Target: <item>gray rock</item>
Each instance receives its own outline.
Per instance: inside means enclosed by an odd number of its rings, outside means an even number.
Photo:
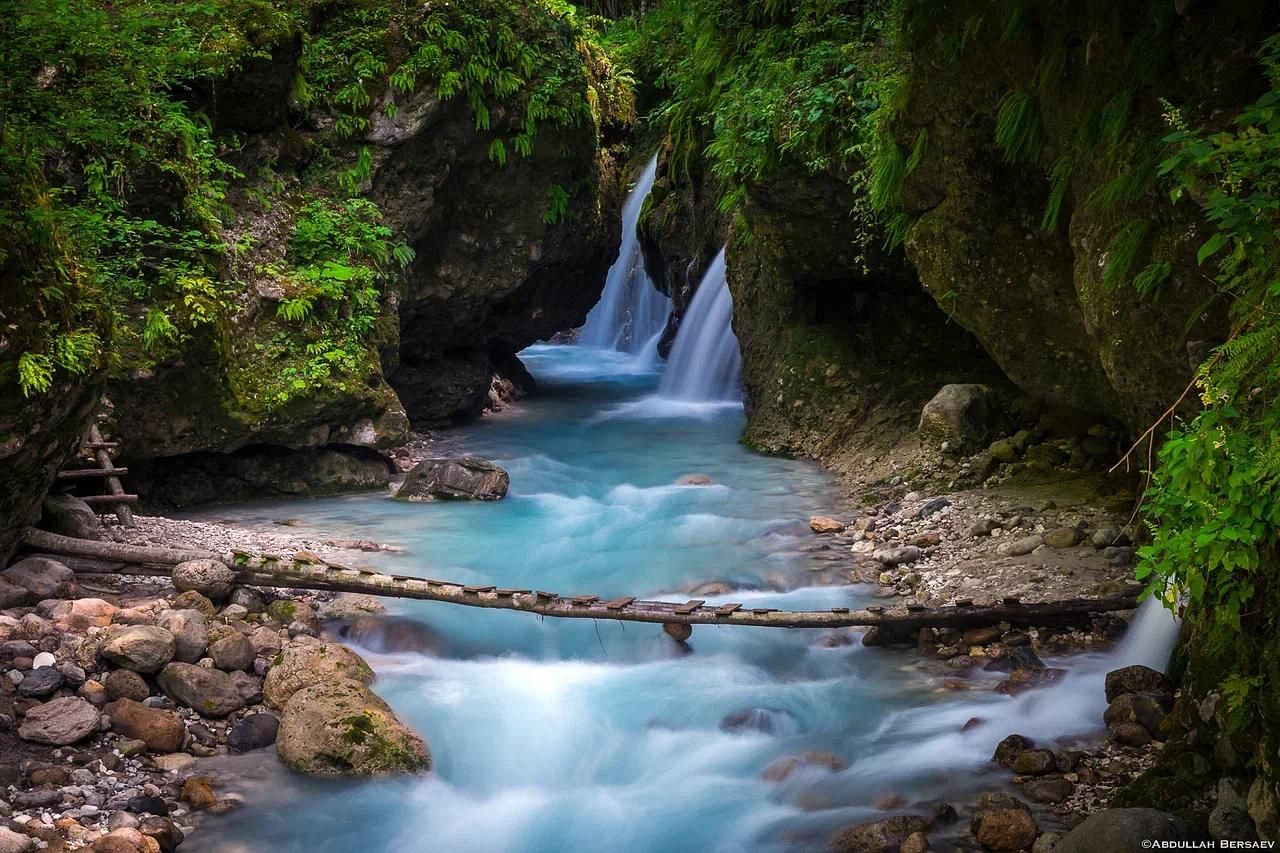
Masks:
[[[174,568],[172,575],[173,586],[180,592],[193,591],[197,592],[214,602],[219,602],[227,598],[232,592],[235,586],[235,574],[228,566],[216,560],[193,560],[181,563]]]
[[[244,702],[233,680],[225,672],[182,662],[173,662],[164,667],[158,678],[159,687],[173,700],[192,709],[205,717],[223,717],[245,706]]]
[[[0,577],[0,610],[23,606],[29,602],[32,597],[28,590],[7,581]]]
[[[491,462],[474,457],[465,457],[457,459],[429,459],[421,462],[408,472],[402,485],[395,495],[395,500],[415,502],[438,500],[497,500],[506,496],[509,486],[509,476],[506,471]]]
[[[1248,791],[1246,800],[1247,810],[1254,823],[1256,832],[1261,840],[1268,841],[1280,840],[1280,800],[1261,775],[1256,778]]]
[[[113,700],[125,698],[138,702],[144,701],[150,694],[150,690],[145,680],[136,672],[126,669],[118,669],[110,672],[106,677],[104,684],[107,694]]]
[[[28,853],[36,848],[37,840],[24,834],[17,833],[5,826],[0,826],[0,853]]]
[[[926,830],[930,825],[929,819],[920,815],[897,815],[850,826],[840,830],[829,839],[827,850],[832,853],[897,853],[904,841],[912,834]]]
[[[265,604],[261,596],[253,590],[245,587],[236,587],[231,594],[228,604],[242,606],[250,613],[259,613],[265,611]]]
[[[39,743],[56,746],[70,745],[84,739],[99,730],[102,714],[90,703],[78,697],[62,697],[29,709],[18,732],[20,738]]]
[[[47,495],[42,503],[41,528],[60,535],[81,539],[99,539],[101,526],[97,515],[89,505],[79,498],[71,495]]]
[[[138,625],[113,630],[111,636],[101,648],[101,656],[115,665],[140,673],[153,673],[158,671],[173,658],[175,651],[175,640],[170,632],[161,627]]]
[[[248,637],[237,632],[220,638],[209,644],[208,653],[212,659],[216,668],[227,671],[252,669],[255,653],[254,648]]]
[[[1045,544],[1051,547],[1061,549],[1073,547],[1081,541],[1083,535],[1078,529],[1071,527],[1059,527],[1047,532],[1043,538]]]
[[[1143,808],[1109,809],[1092,814],[1083,822],[1065,835],[1054,849],[1054,853],[1140,853],[1151,848],[1151,842],[1158,841],[1182,842],[1206,840],[1196,829],[1180,818],[1158,810]]]
[[[272,745],[276,742],[280,721],[273,715],[260,713],[247,716],[234,725],[227,739],[227,746],[231,752],[242,753],[264,748]]]
[[[1113,565],[1121,566],[1131,564],[1134,559],[1135,553],[1132,547],[1111,546],[1103,549],[1102,554],[1105,559]]]
[[[1117,541],[1121,536],[1121,532],[1114,527],[1106,526],[1095,530],[1090,536],[1090,543],[1096,549],[1101,550],[1118,544]]]
[[[946,497],[938,497],[930,500],[920,507],[916,514],[917,519],[926,519],[939,512],[952,504]]]
[[[951,384],[943,387],[923,408],[917,431],[922,441],[937,448],[946,442],[950,452],[957,453],[980,449],[986,445],[995,429],[1003,419],[995,393],[987,386],[975,384]]]
[[[1105,695],[1109,704],[1124,694],[1142,693],[1151,694],[1164,698],[1171,698],[1173,694],[1173,684],[1165,674],[1149,667],[1138,665],[1132,665],[1108,672],[1105,678]]]
[[[22,696],[42,698],[53,693],[63,686],[65,680],[63,675],[52,667],[45,666],[27,671],[18,685],[18,691]]]
[[[8,583],[28,591],[33,599],[38,600],[73,597],[76,588],[74,572],[63,564],[47,558],[31,557],[22,560],[0,573],[0,577]]]
[[[169,610],[161,613],[157,621],[158,626],[170,632],[174,641],[174,659],[181,662],[195,663],[203,657],[208,644],[208,623],[204,615],[196,610]]]
[[[889,548],[876,550],[873,554],[873,558],[887,566],[895,566],[917,561],[921,555],[921,549],[915,546],[902,546],[904,547]]]
[[[1219,841],[1256,841],[1258,837],[1253,821],[1248,812],[1245,789],[1241,780],[1225,777],[1218,779],[1216,802],[1208,818],[1208,829],[1210,837]]]
[[[1154,694],[1138,694],[1122,694],[1110,702],[1104,714],[1104,721],[1109,727],[1118,723],[1138,723],[1154,738],[1162,740],[1160,726],[1169,710]]]
[[[438,654],[443,646],[443,639],[424,624],[415,620],[403,618],[383,618],[367,615],[355,620],[342,634],[345,639],[378,653],[393,653],[412,652],[422,654]]]
[[[244,671],[237,670],[230,673],[231,678],[242,698],[246,706],[256,705],[263,702],[263,678]]]
[[[276,743],[279,758],[287,766],[300,772],[323,776],[346,775],[364,776],[419,772],[430,768],[431,760],[423,739],[398,720],[390,708],[364,685],[351,679],[337,680],[302,688],[290,697],[283,713]]]
[[[974,537],[990,536],[993,530],[1001,526],[1000,520],[989,516],[980,519],[975,522],[968,528],[967,535]]]
[[[999,548],[1002,552],[1010,556],[1023,556],[1031,553],[1037,548],[1044,543],[1043,539],[1040,535],[1036,534],[1001,544]]]
[[[366,662],[354,652],[336,643],[326,643],[311,645],[295,645],[285,649],[273,664],[265,679],[264,694],[267,705],[281,710],[293,694],[304,687],[342,679],[353,679],[363,684],[371,684],[375,675]]]

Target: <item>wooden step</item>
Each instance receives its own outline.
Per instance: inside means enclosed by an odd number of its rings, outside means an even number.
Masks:
[[[706,601],[702,600],[689,600],[684,604],[677,606],[673,611],[679,615],[687,615],[691,614],[703,605]]]
[[[107,504],[130,504],[139,502],[139,496],[135,494],[121,494],[119,495],[97,495],[83,496],[79,499],[90,505]]]
[[[126,466],[109,470],[98,468],[92,468],[63,470],[57,473],[57,478],[63,480],[105,478],[127,475],[129,470]]]
[[[103,450],[118,449],[120,445],[118,442],[110,441],[90,441],[82,444],[82,447],[89,449],[96,450],[102,449]]]

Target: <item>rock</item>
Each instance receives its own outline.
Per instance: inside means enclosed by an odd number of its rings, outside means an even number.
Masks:
[[[812,516],[809,521],[809,526],[812,532],[819,534],[831,534],[843,532],[846,528],[842,522],[826,516]]]
[[[663,630],[665,634],[677,643],[681,643],[686,641],[692,636],[692,626],[685,623],[680,623],[670,622],[668,623],[663,623]]]
[[[386,607],[374,596],[357,593],[340,593],[331,601],[320,607],[319,615],[325,620],[357,619],[364,616],[375,615],[385,615]]]
[[[138,829],[123,827],[112,831],[93,842],[92,850],[96,853],[160,853],[161,849],[157,840],[141,833]]]
[[[1004,438],[993,442],[988,448],[988,452],[995,461],[1005,464],[1016,462],[1019,457],[1019,452],[1010,439]]]
[[[1247,811],[1254,824],[1258,837],[1264,841],[1280,841],[1280,800],[1260,774],[1254,780],[1248,791],[1246,802]]]
[[[981,845],[989,850],[1004,851],[1022,850],[1031,846],[1039,833],[1039,827],[1026,804],[1006,794],[999,793],[983,795],[980,805],[970,824],[970,830]]]
[[[199,610],[166,610],[157,618],[157,625],[166,630],[172,635],[174,643],[173,659],[187,663],[194,663],[204,657],[208,642],[208,623],[204,615]]]
[[[1044,543],[1042,536],[1034,534],[1029,536],[1003,543],[997,548],[998,552],[1010,556],[1024,556],[1030,553]]]
[[[1223,776],[1218,780],[1215,804],[1208,817],[1208,831],[1211,838],[1218,841],[1257,842],[1258,836],[1247,808],[1245,787],[1241,780]]]
[[[951,384],[943,386],[923,408],[917,430],[922,442],[937,447],[946,442],[951,452],[958,453],[980,449],[987,444],[991,434],[1002,418],[995,394],[988,386],[973,384]]]
[[[237,670],[230,673],[230,677],[246,706],[260,704],[263,700],[263,679],[247,672]]]
[[[174,588],[180,592],[193,591],[200,593],[213,602],[218,602],[228,598],[235,586],[235,574],[232,569],[218,560],[190,560],[179,564],[172,571],[172,581]]]
[[[188,803],[196,811],[207,809],[217,802],[217,798],[209,781],[203,777],[191,777],[184,782],[180,797],[182,801]]]
[[[979,537],[990,536],[994,530],[1001,526],[1000,521],[992,517],[984,517],[973,523],[966,531],[968,536],[975,537]]]
[[[1122,694],[1110,703],[1104,714],[1104,722],[1109,726],[1119,723],[1132,722],[1142,725],[1153,738],[1160,736],[1160,726],[1169,710],[1152,694]]]
[[[195,758],[190,754],[176,752],[175,753],[155,756],[152,761],[155,766],[164,772],[179,774],[195,766]],[[162,811],[151,811],[156,814],[168,814],[167,808],[161,800]]]
[[[246,587],[237,587],[233,591],[227,604],[243,606],[249,613],[259,613],[265,611],[265,605],[261,596],[253,590]]]
[[[61,535],[79,539],[99,539],[101,527],[98,517],[91,507],[80,498],[70,495],[47,495],[42,502],[40,528]]]
[[[770,763],[761,774],[761,778],[767,781],[780,782],[785,780],[798,770],[804,767],[816,767],[832,772],[837,772],[845,768],[846,764],[843,760],[831,753],[823,752],[806,752],[798,754],[782,756]]]
[[[38,669],[44,667],[53,667],[58,663],[56,658],[51,652],[40,652],[33,657],[32,662],[32,669]]]
[[[279,653],[284,647],[284,641],[277,630],[263,626],[255,629],[249,636],[250,641],[257,655],[270,657]]]
[[[690,596],[695,597],[707,598],[727,595],[733,592],[737,588],[731,583],[726,581],[714,580],[702,583],[694,587],[690,591]]]
[[[13,584],[0,577],[0,610],[23,606],[32,598],[31,594],[24,588]]]
[[[925,502],[916,513],[916,518],[923,520],[934,515],[952,504],[947,498],[942,497],[938,497]]]
[[[685,486],[704,486],[713,484],[712,478],[704,474],[689,474],[680,476],[675,482],[676,485]]]
[[[176,752],[181,749],[186,736],[186,730],[180,717],[174,712],[150,708],[128,698],[121,698],[107,705],[104,710],[111,719],[112,730],[126,737],[143,741],[150,751],[161,753]]]
[[[216,668],[226,671],[243,670],[252,670],[255,654],[254,648],[248,637],[237,632],[223,637],[212,642],[208,648],[208,655],[213,661]]]
[[[118,608],[114,605],[104,600],[96,598],[85,598],[72,601],[59,602],[49,613],[50,618],[56,628],[62,631],[84,632],[91,628],[102,628],[110,625]]]
[[[1103,549],[1102,554],[1109,564],[1120,566],[1129,565],[1133,561],[1135,554],[1134,549],[1130,547],[1123,547],[1114,546]]]
[[[120,667],[142,673],[153,673],[158,671],[174,657],[175,641],[171,632],[160,627],[139,625],[125,627],[114,631],[100,650],[101,656]]]
[[[1126,746],[1141,747],[1151,743],[1152,737],[1146,728],[1140,724],[1131,722],[1119,722],[1108,727],[1112,738],[1118,743]]]
[[[19,694],[23,696],[42,698],[50,695],[63,686],[65,680],[63,675],[52,667],[46,666],[30,670],[25,673],[17,686]]]
[[[844,828],[831,837],[826,848],[831,853],[896,853],[909,836],[925,831],[930,825],[928,818],[918,815],[900,815],[867,822]]]
[[[1109,672],[1105,678],[1105,695],[1109,704],[1122,695],[1144,693],[1170,699],[1173,694],[1173,684],[1166,675],[1154,669],[1140,665],[1131,665]]]
[[[319,617],[315,610],[308,603],[286,599],[280,599],[272,602],[267,608],[267,615],[274,621],[287,626],[297,623],[306,626],[313,631],[319,628]]]
[[[312,645],[296,645],[286,648],[272,665],[266,677],[263,690],[266,704],[273,708],[283,709],[291,696],[300,689],[334,680],[353,679],[367,686],[374,681],[374,672],[358,654],[335,642]]]
[[[35,839],[29,836],[15,832],[4,826],[0,826],[0,853],[27,853],[35,849],[37,843]]]
[[[1074,792],[1075,787],[1073,783],[1063,778],[1044,778],[1035,780],[1026,785],[1024,789],[1029,797],[1037,802],[1053,804],[1062,802],[1069,798]]]
[[[73,597],[76,589],[74,572],[64,565],[51,559],[36,557],[29,557],[14,564],[0,574],[0,578],[12,585],[26,590],[34,600],[38,600]]]
[[[1056,768],[1056,758],[1050,750],[1033,748],[1020,751],[1008,766],[1011,771],[1018,775],[1043,775],[1054,772]]]
[[[136,672],[126,669],[112,670],[107,676],[104,685],[108,696],[112,699],[128,699],[140,703],[150,695],[150,690],[144,679]]]
[[[755,731],[767,734],[785,734],[794,730],[794,716],[789,712],[781,709],[765,708],[750,708],[724,715],[719,724],[720,731],[728,732]]]
[[[29,709],[18,731],[18,735],[25,740],[56,746],[64,746],[79,742],[99,730],[101,721],[101,714],[92,704],[78,697],[62,697]]]
[[[1155,809],[1141,808],[1108,809],[1094,813],[1065,835],[1054,849],[1054,853],[1140,853],[1153,847],[1153,842],[1187,842],[1204,840],[1204,836],[1179,817]]]
[[[273,745],[276,741],[280,722],[275,716],[263,713],[248,715],[234,725],[227,739],[227,746],[231,752],[242,753],[264,748]]]
[[[1090,536],[1090,544],[1096,549],[1101,550],[1116,545],[1121,544],[1119,540],[1122,534],[1118,529],[1108,526],[1096,529]]]
[[[136,828],[144,835],[155,840],[159,846],[161,853],[172,853],[185,839],[185,833],[168,817],[152,815],[142,819]]]
[[[457,459],[429,459],[419,463],[409,471],[395,496],[395,500],[415,502],[437,500],[497,500],[506,496],[509,485],[509,476],[506,471],[491,462],[474,457],[464,457]]]
[[[206,717],[223,717],[243,707],[244,701],[231,678],[223,671],[175,661],[165,666],[158,678],[159,687],[172,699]]]
[[[365,616],[353,622],[343,633],[345,639],[379,653],[403,653],[436,654],[443,648],[443,641],[429,627],[416,620],[404,618],[382,618],[374,616]]]
[[[1061,549],[1073,547],[1082,541],[1083,535],[1078,529],[1070,527],[1059,527],[1045,533],[1043,538],[1044,544],[1054,548]]]
[[[974,646],[981,646],[990,644],[999,640],[1003,633],[998,627],[992,626],[974,628],[966,630],[961,637],[961,643],[965,645]]]
[[[276,747],[281,761],[294,770],[315,775],[375,775],[419,772],[430,768],[430,758],[423,740],[399,721],[387,705],[359,681],[340,678],[300,689],[289,698],[280,723]]]
[[[217,612],[216,605],[205,596],[194,590],[189,590],[179,594],[173,599],[172,608],[176,610],[195,610],[201,613],[207,619],[212,619]]]
[[[1043,662],[1029,645],[1019,645],[1009,649],[1000,657],[993,660],[984,667],[984,671],[1005,672],[1012,673],[1021,670],[1041,671],[1046,668]],[[1009,638],[1005,637],[1003,642],[1007,644]]]
[[[880,549],[873,552],[872,557],[887,566],[895,566],[914,562],[921,558],[921,548],[909,545],[900,547]]]
[[[923,832],[915,832],[905,838],[898,849],[898,853],[926,853],[930,849],[927,837]]]
[[[1000,741],[996,748],[991,760],[1007,768],[1011,768],[1015,759],[1021,752],[1034,748],[1034,743],[1028,738],[1019,734],[1011,734]]]

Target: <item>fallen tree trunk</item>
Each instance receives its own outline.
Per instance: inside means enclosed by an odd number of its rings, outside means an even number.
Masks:
[[[225,555],[70,539],[41,531],[31,531],[27,543],[62,561],[75,571],[96,574],[168,575],[177,563],[196,558],[221,559],[233,568],[241,585],[358,593],[532,613],[548,617],[599,619],[667,624],[676,623],[792,628],[882,627],[904,635],[923,627],[969,628],[1004,622],[1026,626],[1078,621],[1092,614],[1131,609],[1137,605],[1138,589],[1102,598],[1081,598],[1044,602],[1023,602],[1012,598],[982,606],[964,602],[936,607],[910,606],[865,609],[835,608],[819,611],[787,611],[770,608],[748,608],[739,604],[706,604],[700,600],[684,602],[626,599],[606,601],[592,595],[568,597],[541,591],[465,585],[453,582],[390,574],[321,562],[287,561],[268,556],[240,553]]]

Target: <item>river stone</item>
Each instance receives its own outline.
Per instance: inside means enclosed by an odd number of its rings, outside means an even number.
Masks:
[[[200,593],[213,602],[218,602],[228,598],[235,586],[235,572],[220,561],[199,559],[179,563],[172,572],[172,581],[174,588],[180,592],[193,591]]]
[[[1054,853],[1140,853],[1151,848],[1155,841],[1184,842],[1204,840],[1204,836],[1182,819],[1166,812],[1147,808],[1125,808],[1121,809],[1107,809],[1093,814],[1063,837],[1054,849]]]
[[[1119,744],[1132,747],[1141,747],[1151,743],[1152,737],[1149,731],[1139,723],[1131,722],[1117,722],[1108,727],[1112,738]]]
[[[150,751],[161,753],[176,752],[181,749],[186,735],[186,730],[179,715],[175,712],[150,708],[134,700],[122,698],[107,705],[104,710],[111,720],[112,730],[126,737],[144,742]]]
[[[846,529],[844,524],[832,518],[824,516],[812,516],[809,521],[809,527],[812,532],[819,534],[831,534],[843,532]]]
[[[921,557],[921,551],[919,547],[908,545],[908,546],[880,549],[873,552],[873,558],[887,566],[895,566],[915,562]]]
[[[410,652],[422,654],[437,654],[442,648],[442,639],[423,623],[407,618],[382,618],[375,616],[365,616],[354,621],[343,634],[344,638],[378,653],[395,653]]]
[[[227,738],[227,746],[231,752],[244,753],[270,746],[276,742],[280,721],[271,714],[260,713],[247,716],[235,724]]]
[[[970,830],[982,846],[989,850],[1014,851],[1030,847],[1039,833],[1039,828],[1027,805],[1019,799],[1002,792],[989,792],[982,795],[979,805],[971,821]]]
[[[323,619],[330,620],[357,619],[361,617],[373,615],[385,615],[386,607],[375,596],[357,593],[339,593],[333,600],[321,606],[319,613]]]
[[[497,500],[506,496],[509,486],[509,474],[492,462],[474,457],[464,457],[456,459],[430,459],[422,461],[409,471],[395,496],[395,500],[415,502],[438,500]]]
[[[288,626],[298,622],[314,632],[319,626],[319,618],[314,608],[305,602],[288,599],[279,599],[269,604],[266,611],[268,616],[277,623]]]
[[[158,678],[159,687],[172,699],[207,717],[223,717],[243,707],[244,701],[231,678],[223,671],[175,661],[164,667]]]
[[[136,672],[126,669],[118,669],[110,672],[105,679],[104,686],[108,696],[112,699],[128,699],[140,703],[150,695],[150,690],[145,680]]]
[[[5,826],[0,826],[0,853],[26,853],[35,849],[37,840],[24,834],[17,833]]]
[[[281,719],[276,746],[281,762],[300,772],[325,776],[376,775],[419,772],[430,768],[430,757],[423,739],[401,723],[386,704],[358,680],[339,679],[302,688],[289,698]]]
[[[34,600],[38,600],[73,597],[76,588],[74,572],[63,564],[47,558],[30,557],[13,564],[0,575],[8,583],[26,590]]]
[[[209,644],[208,655],[213,661],[216,668],[226,671],[243,670],[252,670],[255,654],[253,646],[248,637],[236,632],[222,637]]]
[[[1075,787],[1072,782],[1060,777],[1037,779],[1027,784],[1024,789],[1029,797],[1037,802],[1053,804],[1063,802],[1071,796]]]
[[[840,830],[829,839],[827,850],[831,853],[898,853],[901,844],[910,836],[927,829],[930,824],[928,818],[918,815],[900,815],[857,824]]]
[[[173,659],[181,662],[194,663],[204,657],[208,642],[208,623],[204,615],[197,610],[169,610],[161,613],[157,621],[158,626],[170,632],[174,641]]]
[[[946,443],[950,452],[957,453],[976,450],[985,446],[1002,418],[995,393],[987,386],[976,384],[950,384],[942,387],[922,410],[917,432],[924,443],[937,447]]]
[[[236,587],[233,591],[229,599],[229,604],[242,606],[250,613],[259,613],[265,611],[265,605],[261,596],[253,590],[246,587]]]
[[[30,600],[31,596],[28,590],[12,583],[0,577],[0,610],[23,606]]]
[[[118,608],[105,600],[97,598],[85,598],[58,602],[49,612],[49,618],[60,631],[82,633],[91,628],[102,628],[110,625]]]
[[[108,833],[95,841],[92,847],[93,853],[161,853],[159,842],[155,839],[145,835],[135,828],[122,827]]]
[[[1027,749],[1018,753],[1009,765],[1009,769],[1016,775],[1043,775],[1054,772],[1056,768],[1056,760],[1054,755],[1049,749]]]
[[[65,679],[62,673],[52,667],[46,666],[27,671],[17,686],[18,691],[22,696],[42,698],[53,693],[63,686]]]
[[[25,740],[55,746],[69,745],[84,739],[99,730],[102,715],[92,704],[78,697],[62,697],[37,706],[28,710],[17,735]]]
[[[1010,556],[1024,556],[1029,554],[1044,543],[1043,537],[1037,533],[1029,536],[1002,543],[997,549],[998,553]]]
[[[1173,693],[1173,684],[1166,675],[1152,668],[1140,665],[1131,665],[1107,673],[1105,680],[1105,693],[1108,704],[1124,694],[1147,693],[1170,699]]]
[[[196,610],[208,619],[212,619],[218,610],[212,601],[200,593],[194,590],[188,590],[177,595],[172,601],[172,609],[179,610]]]
[[[1158,738],[1160,734],[1160,725],[1168,713],[1167,708],[1153,694],[1123,694],[1110,703],[1104,714],[1104,721],[1108,726],[1124,722],[1138,723],[1144,727],[1152,737]]]
[[[263,690],[266,704],[273,708],[282,709],[294,693],[305,687],[340,679],[353,679],[365,685],[373,683],[374,672],[359,655],[344,646],[334,643],[322,643],[311,645],[293,645],[287,648],[276,658],[266,676]]]
[[[89,505],[79,498],[71,495],[47,495],[43,501],[40,528],[64,536],[81,539],[99,539],[101,526],[97,515]]]
[[[157,626],[136,625],[123,628],[113,632],[101,649],[102,657],[123,668],[142,673],[153,673],[158,671],[173,658],[175,651],[174,637],[169,631]]]
[[[838,772],[846,767],[845,762],[837,756],[827,752],[812,751],[791,755],[781,756],[769,764],[761,774],[761,778],[767,781],[783,782],[799,769],[806,767],[814,767],[833,772]]]
[[[143,818],[136,827],[143,835],[155,840],[159,846],[161,853],[172,853],[185,839],[185,834],[169,817],[153,815]]]
[[[263,679],[249,672],[237,670],[229,673],[233,683],[247,706],[260,704],[263,700]]]
[[[1082,541],[1083,535],[1078,529],[1071,527],[1059,527],[1044,533],[1043,543],[1053,548],[1062,549],[1073,547]]]
[[[1007,768],[1011,768],[1014,761],[1021,752],[1034,748],[1034,742],[1025,736],[1018,734],[1010,734],[998,743],[992,758],[993,761]]]

